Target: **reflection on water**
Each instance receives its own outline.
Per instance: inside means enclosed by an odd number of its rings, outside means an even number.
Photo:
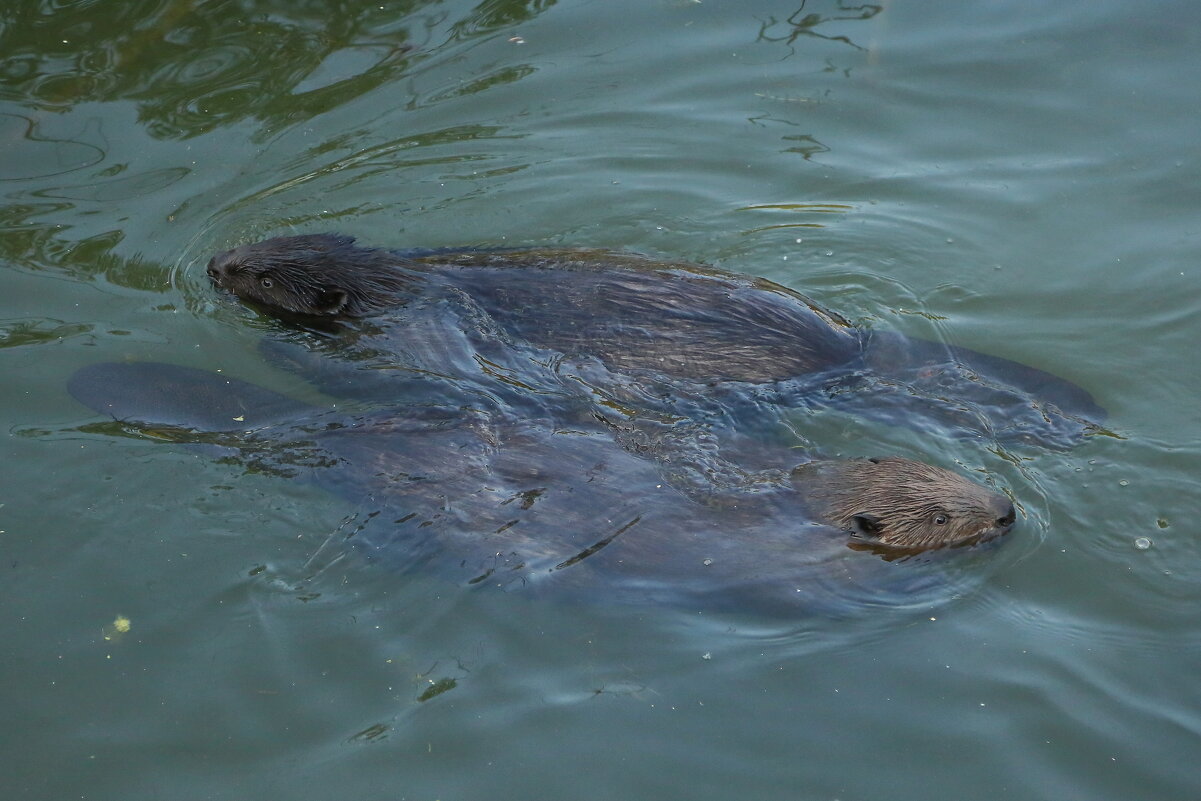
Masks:
[[[832,23],[867,20],[871,19],[884,10],[884,5],[869,4],[853,5],[838,3],[836,10],[825,14],[805,9],[808,3],[802,3],[800,8],[795,11],[782,22],[771,16],[762,24],[757,41],[776,43],[782,43],[792,46],[802,37],[812,37],[828,41],[842,43],[861,51],[866,49],[853,41],[847,35],[835,35],[823,33],[818,27]]]
[[[31,320],[7,320],[0,323],[0,348],[14,348],[61,341],[65,338],[78,336],[89,332],[93,326],[82,324],[72,324],[57,320],[33,319]]]
[[[0,209],[0,221],[7,221],[0,252],[8,260],[42,270],[49,266],[87,276],[98,273],[97,259],[106,263],[102,271],[118,283],[144,265],[118,266],[110,253],[95,253],[97,243],[110,250],[123,239],[117,231],[63,241],[63,219],[78,207],[76,203],[46,203],[44,197],[84,202],[85,207],[152,195],[191,175],[191,167],[175,166],[132,172],[120,162],[90,174],[87,169],[104,163],[113,147],[111,136],[91,117],[69,136],[44,131],[55,115],[96,103],[134,102],[141,131],[156,139],[187,139],[249,119],[257,120],[262,137],[282,126],[295,126],[398,78],[406,69],[437,54],[432,29],[444,18],[433,3],[412,3],[390,8],[376,3],[298,3],[263,15],[255,2],[194,3],[189,0],[154,2],[78,3],[50,9],[33,2],[18,2],[9,12],[11,19],[0,31],[0,98],[28,111],[0,113],[0,140],[8,156],[0,169],[0,181],[25,181],[73,173],[73,181],[18,189]],[[351,170],[338,179],[341,189],[403,167],[491,159],[487,153],[458,153],[439,157],[398,155],[406,151],[497,136],[497,126],[457,125],[440,131],[412,132],[391,141],[357,148],[354,138],[334,137],[293,158],[300,162],[320,161],[325,153],[347,150],[342,157],[242,198],[247,206],[268,202],[275,191],[293,191],[307,181]],[[539,2],[487,2],[448,29],[453,39],[470,39],[531,18],[555,3]],[[517,67],[457,88],[449,96],[468,96],[529,75],[529,67]],[[164,285],[160,275],[126,284],[141,289]],[[521,165],[499,167],[501,174],[521,169]],[[369,52],[369,60],[350,56]]]
[[[9,114],[0,114],[0,141],[7,156],[0,168],[0,181],[45,177],[93,166],[103,161],[105,154],[102,146],[84,141],[55,139],[43,136],[38,129],[38,118]]]
[[[297,2],[264,12],[263,4],[248,0],[202,3],[189,0],[164,0],[156,4],[140,2],[79,3],[49,10],[34,2],[18,2],[0,39],[0,73],[6,77],[3,98],[41,109],[60,111],[80,103],[137,100],[140,120],[153,137],[188,138],[252,117],[271,127],[293,123],[330,110],[401,76],[412,64],[430,56],[427,27],[441,15],[436,2],[411,2],[399,5],[374,2]],[[555,5],[553,0],[488,0],[449,28],[456,39],[474,38],[527,20]]]

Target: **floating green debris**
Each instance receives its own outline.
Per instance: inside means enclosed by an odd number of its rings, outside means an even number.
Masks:
[[[457,685],[457,680],[452,678],[443,678],[435,681],[431,679],[430,684],[418,697],[418,702],[425,702],[443,693],[455,688]]]
[[[103,635],[105,640],[112,641],[120,638],[131,630],[131,623],[130,619],[122,615],[118,615],[113,622],[103,629]]]

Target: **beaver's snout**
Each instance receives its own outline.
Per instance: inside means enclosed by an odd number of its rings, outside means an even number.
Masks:
[[[1004,496],[997,495],[993,497],[994,503],[994,509],[997,515],[995,523],[995,527],[1003,534],[1008,532],[1012,527],[1016,521],[1016,511],[1012,502]]]
[[[218,264],[217,257],[213,257],[208,264],[206,270],[208,277],[213,284],[218,287],[222,286],[223,271],[222,266]]]
[[[897,457],[818,461],[804,465],[793,472],[794,485],[805,495],[820,520],[847,530],[855,540],[876,546],[915,551],[972,544],[1008,534],[1016,522],[1016,510],[1010,498],[940,467]]]

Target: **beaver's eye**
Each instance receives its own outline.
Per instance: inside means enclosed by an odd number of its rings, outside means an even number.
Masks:
[[[260,281],[261,288],[268,289],[272,288],[274,284],[273,280],[269,277],[261,277]]]
[[[943,514],[939,514],[934,517],[934,523],[937,525],[945,525],[948,521],[947,516]]]

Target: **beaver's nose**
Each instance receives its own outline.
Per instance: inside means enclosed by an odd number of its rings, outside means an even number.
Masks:
[[[1005,529],[1010,527],[1016,522],[1016,511],[1011,501],[1003,497],[998,497],[997,501],[994,505],[994,509],[997,515],[995,522],[997,528]]]
[[[214,285],[220,286],[222,276],[222,272],[214,256],[208,264],[206,271],[209,278]]]

